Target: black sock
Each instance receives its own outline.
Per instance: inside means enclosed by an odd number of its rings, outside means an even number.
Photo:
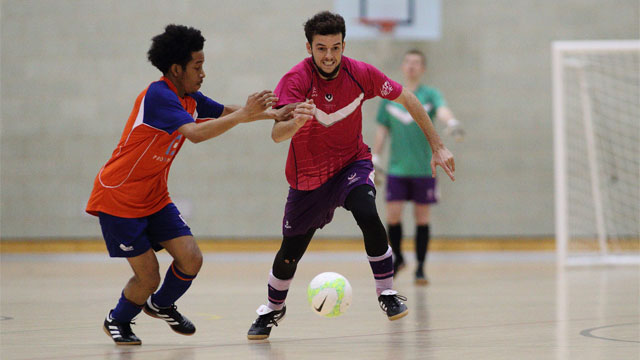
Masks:
[[[392,249],[395,259],[403,261],[401,250],[402,232],[402,225],[403,224],[399,223],[395,225],[388,225],[388,233],[390,245]]]
[[[418,264],[418,268],[423,268],[426,258],[430,236],[430,228],[428,224],[426,225],[418,225],[416,228],[415,244],[416,256]]]

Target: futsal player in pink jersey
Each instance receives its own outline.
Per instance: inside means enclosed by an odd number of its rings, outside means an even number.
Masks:
[[[285,173],[290,187],[283,218],[283,240],[269,275],[267,304],[257,308],[258,317],[252,324],[248,332],[248,339],[256,340],[268,338],[272,328],[284,318],[286,312],[285,299],[298,264],[316,230],[331,222],[336,207],[342,206],[352,213],[363,234],[366,252],[374,276],[378,302],[390,321],[407,316],[406,298],[393,291],[393,272],[392,251],[388,244],[386,231],[378,215],[375,203],[376,192],[373,180],[374,172],[370,148],[362,141],[362,102],[377,96],[402,104],[421,127],[433,151],[431,166],[435,175],[435,165],[441,166],[453,181],[455,168],[453,156],[442,143],[422,105],[411,91],[405,91],[400,84],[392,80],[371,65],[343,56],[345,32],[344,18],[327,11],[316,14],[304,24],[307,51],[311,56],[294,66],[280,81],[275,90],[278,100],[276,107],[299,103],[315,107],[313,118],[299,116],[292,119],[274,123],[271,136],[275,142],[291,139]]]
[[[103,325],[104,332],[118,345],[138,345],[142,342],[131,330],[132,319],[143,310],[146,314],[166,321],[175,332],[184,335],[192,335],[197,330],[192,322],[177,311],[175,303],[187,290],[202,266],[202,254],[188,226],[169,197],[167,182],[170,166],[186,139],[196,143],[213,138],[242,123],[271,118],[281,121],[291,109],[286,108],[276,111],[269,108],[277,99],[270,90],[252,94],[243,107],[223,105],[198,92],[205,77],[203,47],[205,39],[197,29],[179,25],[168,25],[163,33],[154,37],[148,55],[149,61],[163,73],[161,79],[152,83],[138,96],[119,142],[111,157],[98,173],[86,210],[90,214],[98,216],[106,246],[111,257],[126,257],[134,273],[124,288],[117,304],[108,314]],[[160,287],[159,263],[154,252],[164,248],[174,258]]]

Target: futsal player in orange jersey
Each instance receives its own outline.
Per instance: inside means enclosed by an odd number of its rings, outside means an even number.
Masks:
[[[162,72],[163,76],[148,86],[137,98],[120,140],[110,159],[99,171],[86,210],[90,214],[98,216],[106,245],[111,257],[126,257],[134,273],[124,288],[117,304],[108,314],[104,322],[104,330],[118,345],[138,345],[142,342],[131,330],[132,319],[143,310],[150,316],[165,320],[176,333],[192,336],[196,329],[192,322],[177,311],[175,303],[188,289],[202,266],[202,254],[189,228],[169,196],[167,182],[170,166],[186,139],[196,143],[213,138],[242,123],[263,119],[281,120],[292,115],[291,108],[278,110],[269,109],[278,99],[270,90],[251,94],[244,106],[225,106],[203,95],[199,90],[205,77],[203,47],[205,39],[197,29],[179,25],[168,25],[163,33],[154,37],[148,55],[149,61]],[[174,258],[160,287],[159,263],[154,252],[164,248]]]

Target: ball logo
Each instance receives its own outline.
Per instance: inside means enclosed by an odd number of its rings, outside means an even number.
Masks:
[[[385,82],[382,86],[381,90],[381,94],[382,96],[386,96],[390,94],[393,90],[393,88],[389,82],[390,81],[385,81]]]
[[[333,99],[333,95],[331,94],[326,94],[325,96],[325,100],[329,102],[331,102]]]

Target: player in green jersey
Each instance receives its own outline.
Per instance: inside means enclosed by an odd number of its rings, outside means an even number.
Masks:
[[[437,202],[436,178],[432,176],[430,164],[432,153],[426,138],[418,125],[403,106],[387,100],[382,100],[377,117],[378,126],[373,150],[373,162],[379,170],[383,168],[380,163],[380,156],[387,138],[390,137],[390,146],[389,163],[386,172],[387,177],[386,190],[388,233],[394,257],[394,269],[396,273],[404,267],[404,259],[401,252],[402,230],[401,218],[405,201],[413,201],[416,227],[415,244],[417,264],[415,275],[416,284],[427,284],[424,268],[430,235],[430,205]],[[460,141],[464,135],[461,125],[454,117],[440,92],[436,89],[422,84],[421,79],[426,70],[426,57],[420,50],[410,50],[405,54],[402,64],[402,70],[405,82],[403,86],[414,93],[423,105],[431,119],[436,119],[446,125],[445,132]]]

